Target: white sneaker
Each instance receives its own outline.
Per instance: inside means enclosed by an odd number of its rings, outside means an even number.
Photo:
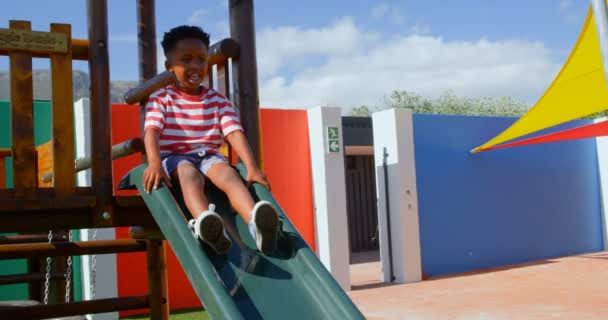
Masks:
[[[228,251],[231,245],[231,241],[228,237],[225,230],[222,218],[218,214],[214,212],[215,206],[211,203],[208,210],[202,213],[197,219],[193,219],[188,222],[196,237],[207,244],[218,254],[223,255]]]
[[[262,253],[267,254],[275,250],[276,248],[278,225],[279,220],[277,211],[271,203],[267,201],[259,201],[253,208],[249,225],[249,231],[256,243],[257,249],[261,251]]]

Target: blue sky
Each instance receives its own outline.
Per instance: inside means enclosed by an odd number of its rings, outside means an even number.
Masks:
[[[262,105],[270,107],[307,107],[321,104],[342,106],[348,108],[362,104],[380,105],[383,95],[397,89],[411,90],[429,96],[436,96],[448,90],[466,96],[496,96],[507,95],[531,103],[541,94],[564,61],[576,39],[588,10],[589,1],[559,0],[511,1],[447,0],[436,2],[411,0],[389,1],[374,0],[310,1],[258,0],[255,5],[258,58]],[[228,36],[228,0],[157,0],[157,36],[177,24],[198,24],[210,32],[213,41]],[[109,0],[109,17],[111,76],[113,80],[137,80],[136,14],[134,0]],[[86,39],[86,0],[19,0],[0,11],[0,26],[5,27],[10,19],[31,20],[35,30],[46,31],[50,22],[72,23],[74,37]],[[1,57],[0,70],[7,70],[7,58]],[[37,60],[34,67],[45,68],[48,64]],[[86,70],[86,63],[76,63],[74,68]]]

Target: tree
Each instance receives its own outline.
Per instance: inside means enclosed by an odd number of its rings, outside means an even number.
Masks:
[[[391,108],[409,108],[418,113],[445,114],[471,115],[490,116],[521,116],[527,111],[528,107],[525,103],[517,101],[510,97],[497,97],[469,98],[458,96],[451,92],[447,92],[435,99],[430,99],[405,91],[394,91],[388,99],[386,104]]]
[[[354,108],[351,112],[351,116],[362,117],[370,117],[372,112],[370,110],[368,106],[364,105],[362,105],[362,106]]]

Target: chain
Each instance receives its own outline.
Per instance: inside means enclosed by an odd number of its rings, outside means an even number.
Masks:
[[[72,257],[68,255],[67,260],[66,281],[66,287],[65,302],[68,303],[70,302],[71,280],[72,274]],[[72,230],[69,230],[68,235],[68,242],[72,242],[73,235]]]
[[[95,293],[96,287],[95,289],[96,283],[96,255],[91,255],[90,260],[91,258],[91,288],[90,286],[91,300],[95,298],[96,291]],[[92,239],[96,241],[97,233],[97,229],[94,229]]]
[[[51,257],[47,257],[46,260],[46,268],[45,279],[44,300],[44,305],[48,304],[49,292],[50,276],[51,268],[51,264],[52,260]],[[48,243],[51,244],[52,242],[53,234],[52,230],[50,230],[48,236]]]

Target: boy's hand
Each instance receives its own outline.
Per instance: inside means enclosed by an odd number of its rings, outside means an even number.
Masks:
[[[270,185],[266,177],[260,170],[256,169],[252,170],[248,170],[247,173],[246,180],[249,186],[254,183],[259,183],[270,191]]]
[[[151,188],[157,189],[162,180],[167,186],[172,187],[171,181],[161,166],[155,165],[149,165],[144,172],[143,177],[143,183],[145,192],[150,193]]]

